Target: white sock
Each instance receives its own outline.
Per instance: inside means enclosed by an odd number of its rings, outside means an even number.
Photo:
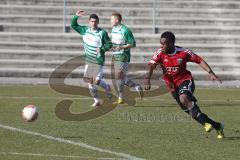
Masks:
[[[89,90],[91,94],[94,99],[95,102],[98,102],[99,101],[98,94],[97,86],[90,83],[88,83],[89,89]]]
[[[98,98],[94,98],[94,102],[99,102],[100,100]]]
[[[123,93],[124,85],[124,81],[122,79],[118,79],[120,80],[117,80],[117,84],[118,94],[119,98],[123,98]]]
[[[135,87],[134,87],[136,91],[139,91],[140,89],[140,85],[135,85]]]
[[[119,92],[119,98],[123,98],[123,93],[121,92]]]

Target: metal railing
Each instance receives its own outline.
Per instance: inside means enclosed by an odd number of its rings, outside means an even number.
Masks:
[[[153,21],[153,32],[154,34],[158,33],[158,28],[156,26],[156,0],[153,0],[153,17],[152,15]]]
[[[63,0],[63,31],[65,34],[66,30],[66,3],[67,5],[66,1],[68,0]]]

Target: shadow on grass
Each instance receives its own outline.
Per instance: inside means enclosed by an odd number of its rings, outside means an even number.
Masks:
[[[162,108],[166,108],[179,107],[176,105],[143,105],[145,106],[141,105],[137,105],[133,107],[142,108],[158,108],[156,107]]]
[[[206,103],[199,103],[199,105],[201,105],[203,107],[227,107],[225,106],[230,107],[239,107],[240,103],[208,103],[210,104]]]
[[[230,137],[226,137],[223,139],[228,140],[240,140],[240,136],[234,136]]]

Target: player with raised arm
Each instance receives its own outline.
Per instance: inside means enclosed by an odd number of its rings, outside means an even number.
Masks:
[[[81,10],[80,10],[75,13],[77,14],[73,16],[73,18],[71,22],[71,26],[74,30],[82,35],[84,45],[85,57],[85,62],[84,79],[88,84],[89,89],[91,94],[94,98],[94,102],[91,106],[96,107],[101,106],[101,101],[99,97],[98,96],[98,85],[105,89],[105,90],[110,98],[111,96],[111,90],[110,85],[105,82],[102,78],[103,78],[103,67],[105,60],[105,52],[112,48],[112,44],[110,39],[106,31],[101,28],[98,27],[99,21],[99,17],[95,14],[91,14],[89,17],[89,26],[81,25],[79,25],[77,21],[79,17],[84,16],[85,12]]]
[[[200,109],[196,102],[197,101],[193,94],[195,87],[194,81],[190,71],[186,70],[187,62],[192,62],[198,64],[203,70],[207,71],[212,81],[213,80],[218,80],[221,84],[221,80],[216,75],[207,63],[202,58],[191,51],[191,50],[176,46],[175,45],[175,35],[171,32],[166,31],[161,36],[160,43],[160,47],[161,48],[157,49],[149,63],[147,72],[145,76],[145,89],[148,90],[152,87],[150,81],[153,71],[159,63],[163,71],[163,78],[167,86],[171,92],[173,96],[182,109],[198,122],[203,125],[206,131],[209,132],[214,128],[217,132],[217,139],[224,139],[223,124],[215,121],[210,118],[204,113]]]
[[[126,75],[130,61],[131,56],[130,49],[136,46],[136,43],[133,35],[130,29],[125,25],[121,23],[122,19],[121,13],[115,12],[111,14],[111,20],[112,30],[111,34],[113,46],[112,50],[113,52],[114,64],[115,74],[115,78],[117,82],[118,99],[116,103],[121,104],[125,103],[124,102],[123,93],[124,85],[128,85],[126,86],[132,87],[138,92],[139,92],[140,97],[142,98],[143,94],[142,87],[138,84],[137,84],[127,77]]]

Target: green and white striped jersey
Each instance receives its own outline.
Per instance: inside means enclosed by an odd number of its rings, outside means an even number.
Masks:
[[[86,26],[82,26],[77,23],[77,21],[79,17],[75,15],[72,20],[71,25],[72,28],[76,31],[82,35],[84,46],[85,56],[85,60],[88,62],[96,64],[103,65],[105,61],[105,52],[111,48],[112,46],[111,40],[110,39],[106,31],[100,28],[94,31],[92,31],[90,27]],[[97,48],[100,48],[100,53],[97,53]]]
[[[115,26],[112,28],[112,32],[111,33],[113,46],[123,45],[130,44],[134,47],[136,46],[136,43],[133,35],[131,31],[126,25],[122,24],[121,25]],[[131,62],[130,61],[131,56],[130,49],[122,49],[118,51],[114,51],[113,54],[115,61],[127,62]]]

